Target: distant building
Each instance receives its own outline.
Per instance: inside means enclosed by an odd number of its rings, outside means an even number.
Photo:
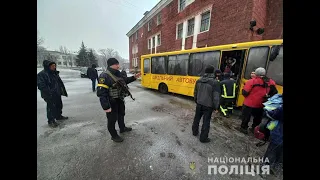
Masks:
[[[197,0],[160,0],[151,10],[144,13],[144,17],[127,33],[129,40],[129,52],[130,68],[138,66],[140,69],[140,59],[141,55],[179,50],[189,49],[217,45],[244,42],[260,40],[278,39],[283,38],[282,31],[283,33],[283,0]],[[253,27],[254,32],[250,29],[250,21],[255,20],[257,25]],[[258,28],[263,28],[262,33],[256,33]]]
[[[42,66],[43,59],[44,60],[50,60],[55,61],[58,66],[61,67],[76,67],[76,55],[75,53],[65,54],[58,51],[43,51],[39,53],[38,54],[38,66]]]

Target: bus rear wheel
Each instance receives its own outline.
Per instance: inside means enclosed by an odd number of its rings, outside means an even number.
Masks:
[[[162,83],[160,85],[159,83],[159,88],[158,88],[160,93],[166,94],[167,92],[168,94],[168,88],[166,84]]]

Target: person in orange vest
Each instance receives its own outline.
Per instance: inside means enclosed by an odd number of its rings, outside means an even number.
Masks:
[[[278,93],[275,81],[267,77],[266,76],[266,71],[264,68],[260,67],[255,70],[255,75],[257,76],[251,79],[246,82],[243,89],[242,90],[242,94],[245,98],[243,105],[242,114],[242,121],[240,129],[240,131],[246,134],[248,133],[247,128],[248,130],[248,124],[252,115],[254,117],[253,120],[252,127],[249,131],[253,132],[255,127],[260,124],[262,119],[263,113],[263,109],[264,105],[261,103],[263,103],[270,97]]]
[[[220,82],[221,91],[221,95],[220,110],[225,117],[230,117],[231,113],[232,115],[234,101],[235,101],[236,84],[236,81],[232,79],[230,73],[224,73],[224,80]]]

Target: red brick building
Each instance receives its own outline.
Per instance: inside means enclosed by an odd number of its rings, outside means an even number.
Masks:
[[[244,42],[259,40],[279,39],[283,37],[283,9],[282,11],[283,0],[161,0],[158,4],[149,11],[144,14],[145,16],[126,34],[129,38],[129,48],[130,68],[137,66],[140,68],[140,59],[141,55],[155,53],[203,47],[224,44]],[[256,25],[250,31],[250,21],[255,19]],[[256,30],[263,27],[264,32],[259,34]]]

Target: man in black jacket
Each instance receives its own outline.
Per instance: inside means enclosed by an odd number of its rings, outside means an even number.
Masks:
[[[114,58],[109,58],[107,61],[108,66],[107,71],[100,74],[98,82],[97,95],[99,97],[102,108],[106,113],[108,121],[108,130],[111,135],[113,141],[118,142],[122,142],[123,138],[120,137],[115,129],[115,124],[117,120],[120,129],[120,133],[127,132],[133,129],[125,126],[124,119],[125,112],[124,99],[127,95],[125,90],[116,83],[116,81],[121,81],[121,83],[125,85],[130,83],[136,80],[141,74],[136,74],[135,76],[127,77],[128,78],[122,77],[120,72],[118,69],[120,68],[118,60]]]
[[[64,85],[59,75],[59,71],[56,70],[56,66],[55,62],[50,62],[52,61],[45,60],[43,63],[44,70],[38,73],[37,78],[37,86],[41,93],[41,97],[44,99],[47,104],[47,113],[48,123],[50,127],[57,127],[58,125],[56,121],[54,120],[64,120],[69,118],[67,117],[62,116],[62,110],[63,106],[61,96],[62,95],[67,97],[68,95]]]
[[[210,127],[210,122],[212,114],[213,111],[218,112],[220,95],[220,86],[219,82],[215,79],[214,72],[214,66],[210,66],[205,69],[205,73],[201,78],[196,81],[194,92],[194,99],[197,104],[196,109],[194,120],[192,127],[193,135],[197,137],[199,130],[199,125],[201,117],[203,116],[203,123],[200,136],[200,142],[207,143],[205,142],[210,142],[208,135]]]
[[[93,92],[97,91],[95,90],[96,86],[96,79],[98,82],[98,73],[96,69],[95,70],[96,66],[95,64],[92,64],[92,67],[87,69],[87,75],[90,80],[91,78],[92,84],[92,88]]]

